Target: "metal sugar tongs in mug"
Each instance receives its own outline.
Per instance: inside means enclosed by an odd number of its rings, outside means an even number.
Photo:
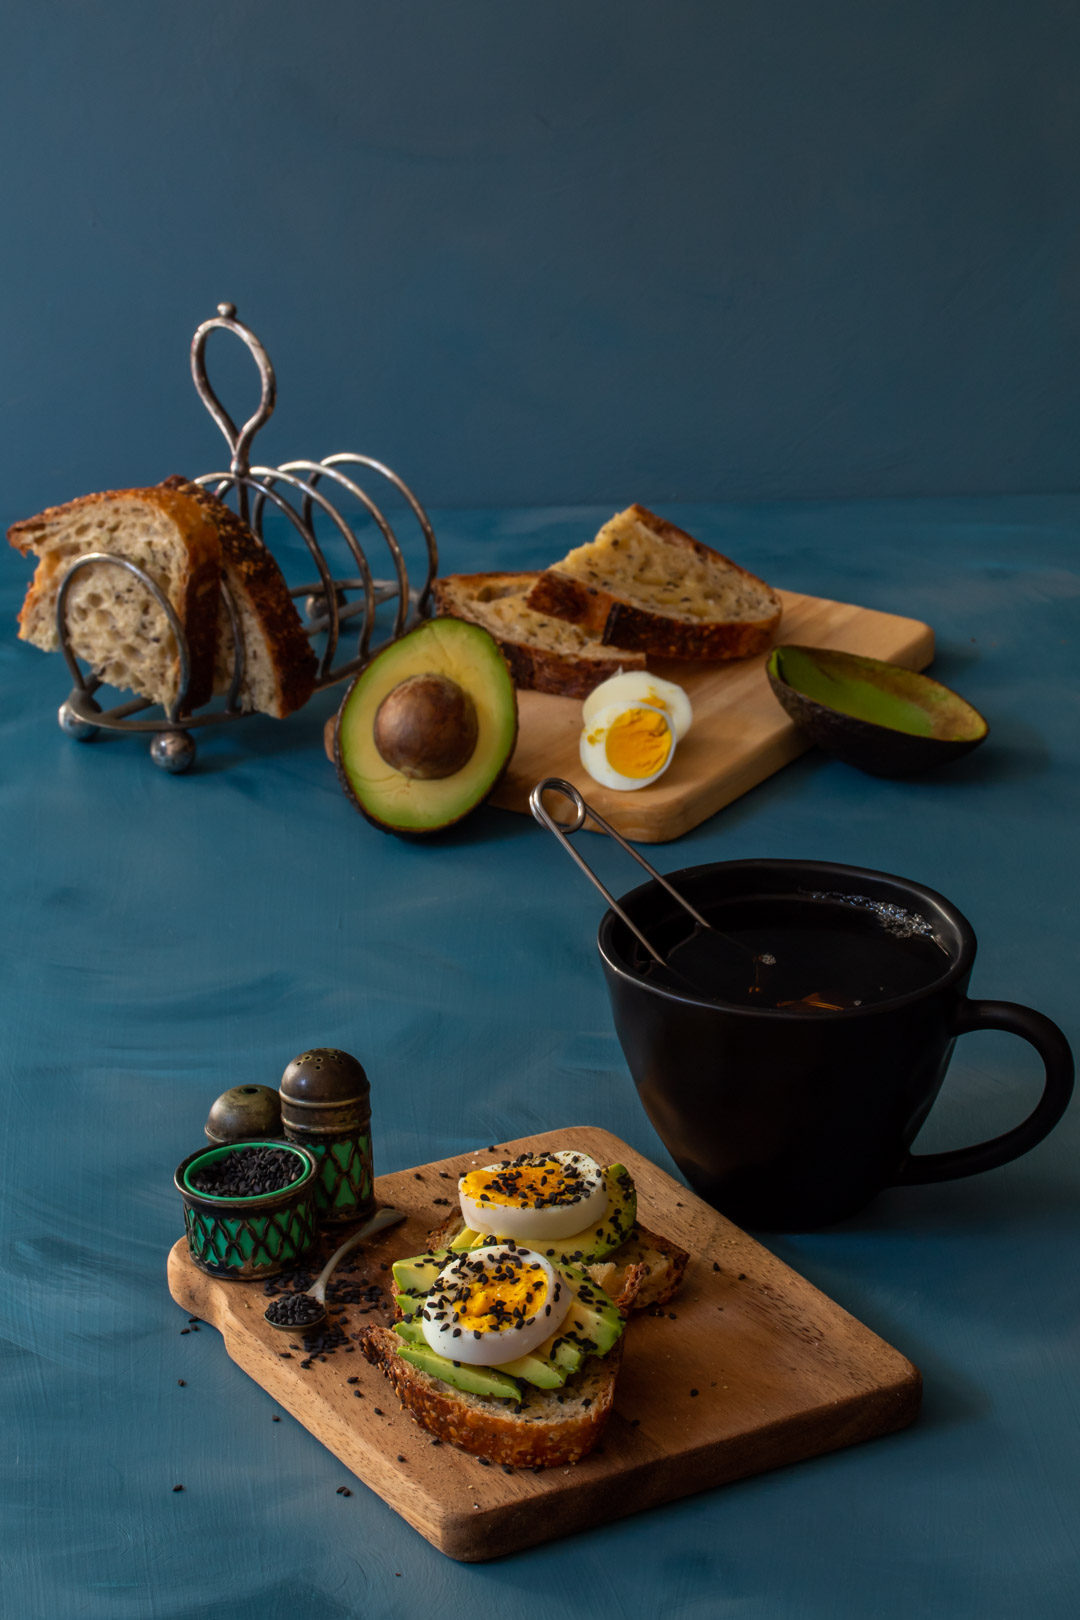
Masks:
[[[710,981],[712,973],[730,969],[730,952],[738,951],[753,964],[756,990],[759,968],[776,966],[772,953],[756,953],[750,947],[718,930],[606,820],[586,802],[578,789],[567,780],[551,777],[538,782],[529,795],[529,808],[535,820],[558,838],[574,862],[601,894],[609,906],[659,966],[680,979],[696,994],[714,994]],[[570,841],[570,836],[582,828],[587,818],[617,842],[695,923],[693,958],[676,964],[659,952],[613,896]],[[548,792],[561,794],[573,807],[573,818],[567,822],[557,822],[544,805],[543,796]],[[688,961],[694,972],[687,974]]]

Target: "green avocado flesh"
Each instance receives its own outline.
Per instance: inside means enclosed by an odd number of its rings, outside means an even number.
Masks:
[[[440,1379],[467,1393],[514,1401],[520,1400],[520,1388],[514,1380],[491,1368],[451,1363],[424,1344],[420,1345],[404,1344],[397,1349],[401,1358],[432,1376]]]
[[[516,1401],[521,1400],[520,1380],[541,1389],[559,1389],[589,1355],[603,1357],[619,1341],[624,1321],[613,1303],[579,1266],[557,1263],[557,1269],[575,1294],[569,1312],[558,1330],[528,1354],[491,1368],[467,1366],[440,1355],[428,1346],[418,1317],[423,1301],[444,1267],[455,1257],[453,1250],[444,1250],[396,1261],[393,1266],[397,1304],[403,1315],[393,1330],[403,1342],[397,1353],[407,1361],[462,1391]]]
[[[349,797],[368,819],[385,830],[409,834],[433,833],[458,821],[487,797],[508,763],[517,737],[517,698],[510,671],[494,639],[482,627],[449,617],[427,621],[380,651],[357,676],[342,701],[334,731],[334,755],[339,777]],[[434,676],[454,685],[470,701],[476,724],[475,743],[460,769],[430,777],[407,774],[387,762],[376,745],[375,719],[385,699],[422,676]],[[434,754],[444,758],[453,753],[444,734],[430,738]]]
[[[985,730],[983,718],[956,694],[920,673],[870,658],[823,649],[788,646],[775,649],[769,660],[769,673],[811,702],[849,717],[914,736],[958,740],[980,738]]]
[[[603,1174],[609,1202],[604,1219],[576,1234],[553,1243],[539,1238],[534,1241],[523,1237],[516,1240],[535,1248],[556,1264],[595,1264],[621,1246],[631,1234],[636,1218],[636,1190],[628,1170],[619,1163],[604,1167]],[[452,1240],[451,1248],[458,1251],[482,1246],[502,1236],[494,1227],[490,1233],[480,1234],[463,1227]],[[493,1222],[497,1219],[493,1209]]]

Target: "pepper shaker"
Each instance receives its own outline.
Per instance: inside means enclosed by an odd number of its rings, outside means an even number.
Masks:
[[[351,1222],[365,1218],[374,1208],[370,1117],[370,1085],[362,1065],[348,1053],[333,1048],[317,1048],[300,1053],[285,1069],[279,1090],[284,1138],[311,1151],[320,1167],[315,1189],[318,1218],[325,1223]]]

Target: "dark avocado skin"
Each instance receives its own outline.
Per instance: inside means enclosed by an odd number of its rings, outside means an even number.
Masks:
[[[770,687],[789,717],[817,746],[846,763],[875,776],[897,778],[919,774],[967,754],[986,738],[987,728],[977,729],[965,736],[918,735],[863,719],[812,699],[785,680],[781,673],[783,648],[777,648],[766,665]],[[915,699],[919,679],[914,673],[867,659],[858,660],[858,673],[864,680],[880,670],[881,686],[887,687],[903,676],[907,700]],[[974,713],[963,700],[955,697],[958,721]],[[833,666],[842,668],[842,655],[824,654]],[[809,656],[814,650],[800,648],[793,651]]]

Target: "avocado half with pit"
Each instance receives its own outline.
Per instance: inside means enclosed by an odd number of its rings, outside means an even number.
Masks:
[[[445,617],[424,622],[380,651],[354,679],[339,708],[334,731],[334,761],[345,792],[368,820],[382,829],[404,834],[428,834],[455,824],[488,796],[507,766],[516,741],[518,723],[516,693],[510,671],[493,637],[479,626]]]
[[[988,733],[987,721],[959,695],[929,677],[888,662],[831,649],[783,644],[772,651],[765,667],[772,690],[791,719],[823,750],[870,774],[892,778],[916,774],[966,754],[984,740]]]

